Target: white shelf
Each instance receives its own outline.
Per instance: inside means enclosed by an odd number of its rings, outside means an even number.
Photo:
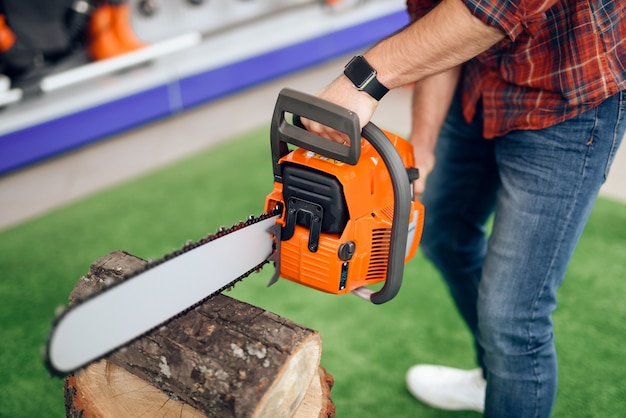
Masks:
[[[404,0],[371,0],[349,10],[331,13],[317,3],[294,8],[208,35],[192,31],[182,35],[188,42],[177,50],[135,61],[133,66],[117,72],[98,72],[109,63],[102,62],[85,65],[94,75],[79,72],[85,68],[69,70],[70,79],[77,79],[63,88],[54,88],[35,97],[26,97],[0,111],[0,174],[12,170],[106,137],[120,131],[163,117],[330,59],[367,46],[399,28],[407,22]],[[140,51],[136,54],[151,55]]]

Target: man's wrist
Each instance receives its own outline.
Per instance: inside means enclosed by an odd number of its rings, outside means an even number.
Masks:
[[[351,81],[353,86],[360,91],[364,91],[377,101],[378,101],[390,90],[378,80],[376,71],[367,61],[363,56],[354,56],[344,68],[344,75]]]

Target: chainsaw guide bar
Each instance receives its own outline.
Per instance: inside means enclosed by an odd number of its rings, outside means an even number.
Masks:
[[[55,319],[47,342],[44,361],[51,374],[56,376],[63,377],[107,356],[119,348],[141,338],[156,329],[163,326],[233,286],[255,272],[259,272],[265,264],[269,263],[273,252],[272,248],[260,248],[258,254],[252,254],[253,258],[257,258],[253,267],[241,272],[235,279],[222,282],[217,290],[212,290],[208,295],[201,290],[197,292],[200,298],[196,300],[185,299],[172,302],[175,294],[166,288],[158,287],[157,276],[151,291],[154,292],[152,302],[144,300],[134,301],[127,287],[140,284],[137,279],[150,280],[150,273],[166,266],[171,270],[176,269],[176,260],[187,259],[183,262],[193,264],[193,258],[202,259],[203,267],[196,269],[198,274],[206,276],[206,280],[200,280],[210,287],[215,286],[216,282],[212,276],[213,272],[206,270],[207,263],[212,263],[203,250],[219,241],[228,254],[213,255],[223,263],[225,258],[232,257],[238,261],[243,255],[237,253],[237,245],[247,231],[253,231],[249,234],[251,239],[260,236],[258,229],[262,228],[269,232],[275,224],[281,209],[277,209],[257,216],[252,216],[228,228],[222,227],[213,234],[208,235],[195,242],[188,242],[184,246],[125,275],[123,279],[83,299],[66,309]],[[100,300],[104,305],[102,315],[89,315],[82,311],[85,306],[90,307]],[[114,295],[119,289],[124,289],[119,300],[127,303],[117,304],[115,310],[111,310],[111,302],[107,296]],[[62,342],[77,342],[86,342],[90,346],[72,350],[72,346],[62,346]],[[66,322],[80,330],[78,335],[69,336],[63,326]],[[125,324],[125,335],[111,335],[123,328],[115,326],[122,320]],[[182,275],[180,281],[170,280],[175,287],[184,286],[187,278]],[[234,245],[230,247],[224,244],[230,237]],[[158,294],[169,303],[158,302]],[[237,268],[232,264],[244,265],[248,264],[230,262],[231,267]],[[96,318],[101,318],[101,323],[93,323]],[[91,319],[88,321],[80,321],[83,317]],[[140,319],[133,325],[128,323]],[[266,239],[266,243],[271,243],[271,239]],[[140,334],[134,331],[141,328]]]

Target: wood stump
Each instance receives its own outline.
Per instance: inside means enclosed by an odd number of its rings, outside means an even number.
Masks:
[[[110,355],[107,359],[97,362],[66,378],[65,383],[66,412],[68,417],[118,418],[143,416],[158,417],[255,417],[265,418],[296,417],[334,417],[335,409],[330,396],[332,377],[320,366],[321,338],[317,332],[262,309],[223,295],[218,295]],[[113,252],[94,262],[88,274],[80,279],[70,296],[70,304],[102,288],[122,279],[125,274],[143,265],[145,261],[124,252]]]

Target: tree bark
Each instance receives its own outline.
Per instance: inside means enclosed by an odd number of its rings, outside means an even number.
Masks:
[[[319,365],[321,354],[321,337],[317,332],[267,311],[223,295],[217,295],[114,353],[105,360],[91,365],[66,379],[66,409],[69,416],[99,417],[148,416],[273,417],[334,417],[334,406],[330,398],[332,379]],[[94,262],[89,273],[78,282],[69,298],[73,304],[91,293],[122,279],[125,274],[142,266],[146,262],[125,252],[114,252]]]

